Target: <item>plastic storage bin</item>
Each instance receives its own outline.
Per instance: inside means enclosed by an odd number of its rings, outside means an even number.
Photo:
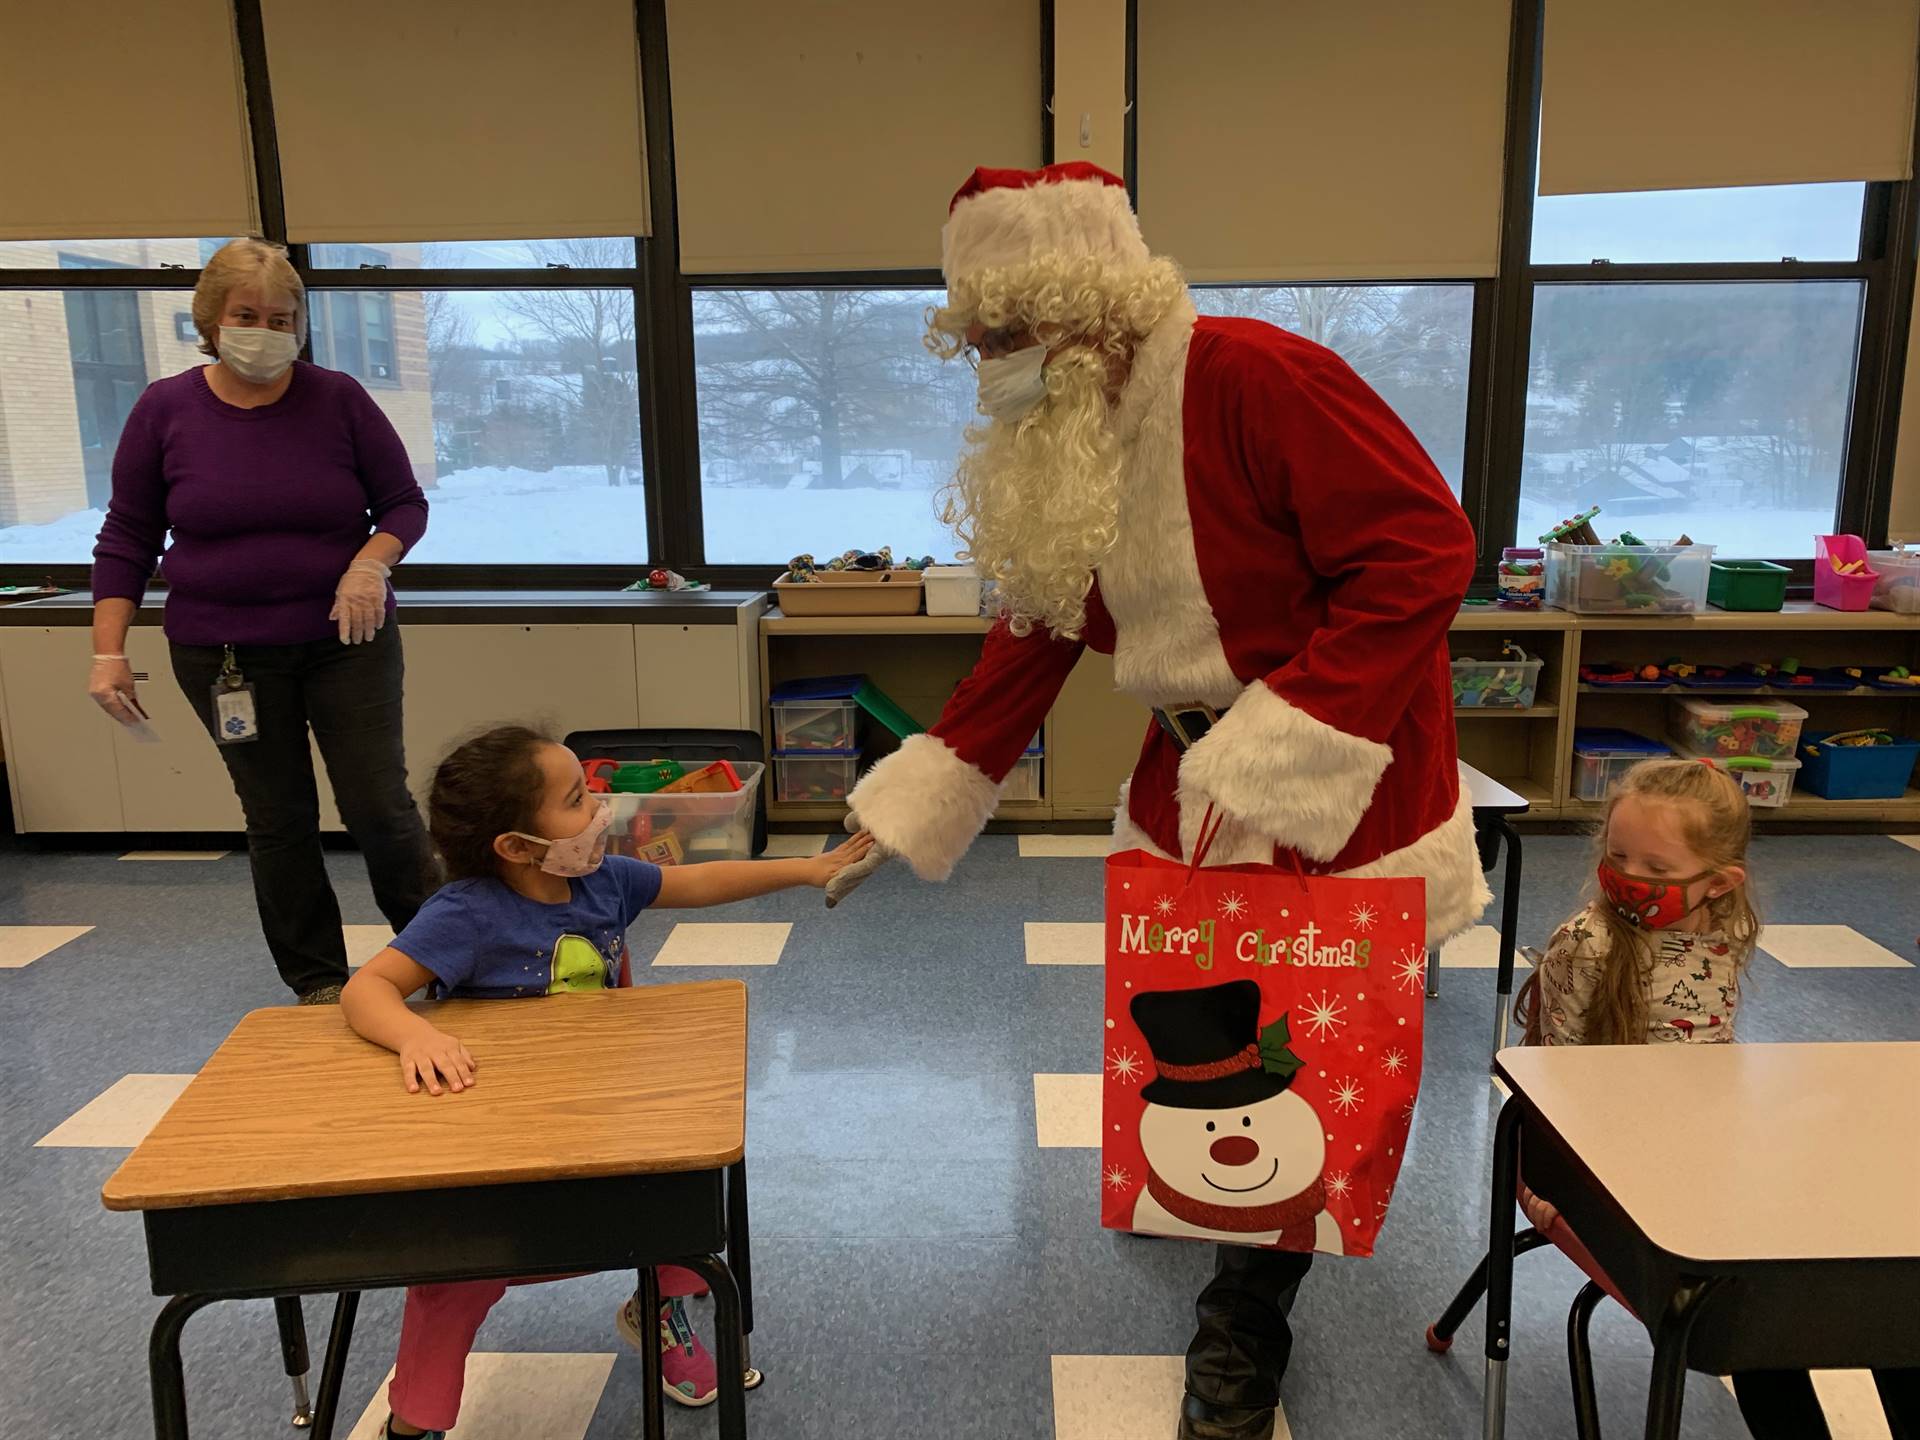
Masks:
[[[784,614],[791,616],[908,615],[919,613],[924,589],[921,571],[897,569],[890,571],[821,571],[810,581],[792,582],[783,575],[774,585],[777,602]]]
[[[1699,612],[1705,608],[1713,546],[1661,544],[1631,545],[1575,545],[1555,543],[1546,546],[1547,603],[1577,613],[1675,614]]]
[[[1815,601],[1820,605],[1842,611],[1863,611],[1868,609],[1878,578],[1869,562],[1863,540],[1853,535],[1815,536],[1816,553],[1813,564]],[[1841,574],[1834,567],[1835,563],[1847,564],[1862,561],[1862,569],[1850,574]]]
[[[1868,565],[1878,574],[1871,595],[1872,608],[1907,614],[1920,613],[1920,551],[1901,551],[1871,552]]]
[[[1792,794],[1797,774],[1802,768],[1801,761],[1791,757],[1713,756],[1681,751],[1684,758],[1698,760],[1731,774],[1738,782],[1750,806],[1754,808],[1776,808],[1786,805]]]
[[[1673,701],[1670,717],[1673,732],[1683,748],[1702,756],[1725,759],[1740,756],[1791,759],[1796,753],[1807,711],[1787,701],[1765,700],[1719,703],[1703,698],[1684,698]]]
[[[974,566],[931,566],[924,571],[925,609],[928,616],[977,616],[982,609],[983,585],[977,570]]]
[[[1715,560],[1710,564],[1708,602],[1719,609],[1738,611],[1780,611],[1783,607],[1790,572],[1787,567],[1760,560]]]
[[[1616,729],[1582,728],[1575,730],[1573,788],[1575,798],[1592,801],[1604,800],[1613,784],[1635,765],[1649,759],[1666,757],[1671,754],[1669,746],[1634,733]]]
[[[849,751],[857,748],[857,724],[860,708],[850,692],[843,696],[824,694],[813,696],[790,694],[783,697],[780,690],[769,704],[772,712],[775,751]]]
[[[1006,802],[1038,802],[1042,795],[1042,771],[1043,757],[1039,737],[1034,742],[1017,762],[1007,777],[1000,798]]]
[[[859,755],[854,749],[836,751],[802,750],[774,752],[775,797],[779,802],[804,804],[842,802],[853,788],[857,775]]]
[[[755,819],[764,766],[756,762],[732,761],[743,786],[736,792],[643,794],[614,793],[603,796],[613,811],[608,833],[608,852],[668,863],[752,858]]]
[[[1533,706],[1544,661],[1527,657],[1524,651],[1518,651],[1519,658],[1494,661],[1458,658],[1451,661],[1453,702],[1459,708],[1525,708]]]
[[[1839,745],[1824,743],[1841,735],[1857,735],[1874,732],[1819,732],[1805,733],[1798,753],[1803,765],[1802,782],[1811,792],[1827,799],[1895,799],[1904,797],[1920,755],[1920,742],[1889,735],[1890,744],[1865,746]]]

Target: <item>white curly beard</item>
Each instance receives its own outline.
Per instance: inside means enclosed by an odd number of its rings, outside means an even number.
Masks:
[[[1000,602],[1018,634],[1027,633],[1036,624],[1063,638],[1078,638],[1086,621],[1086,601],[1096,568],[1112,549],[1116,538],[1122,449],[1112,431],[1105,360],[1097,350],[1076,346],[1057,355],[1046,364],[1048,398],[1017,424],[994,421],[972,426],[966,434],[970,444],[946,493],[942,520],[954,528],[982,576],[997,582]]]

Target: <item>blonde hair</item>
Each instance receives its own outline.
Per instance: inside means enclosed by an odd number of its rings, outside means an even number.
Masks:
[[[308,318],[304,286],[281,245],[245,236],[226,243],[206,261],[192,296],[191,317],[201,337],[200,352],[213,358],[219,356],[215,339],[231,291],[238,286],[257,282],[263,290],[284,292],[292,297],[295,311],[294,332],[304,347],[307,338]]]
[[[970,448],[942,496],[942,520],[956,531],[969,558],[995,583],[1015,634],[1028,634],[1036,623],[1059,637],[1078,638],[1084,626],[1093,573],[1117,540],[1120,455],[1105,396],[1108,375],[1130,362],[1136,345],[1186,296],[1185,282],[1176,264],[1162,257],[1124,268],[1090,257],[1048,257],[955,278],[949,285],[947,305],[929,310],[925,346],[943,360],[961,354],[971,325],[1022,328],[1049,348],[1072,345],[1046,365],[1049,408],[1013,425],[991,423],[971,425],[964,437]]]
[[[1599,858],[1606,855],[1608,830],[1619,803],[1629,797],[1670,806],[1677,817],[1683,841],[1709,871],[1746,866],[1752,827],[1750,806],[1739,783],[1728,771],[1693,759],[1648,760],[1633,767],[1611,791],[1595,840]],[[1584,1039],[1591,1044],[1641,1043],[1647,1039],[1649,1019],[1647,988],[1655,964],[1654,943],[1648,932],[1624,919],[1596,888],[1587,912],[1596,919],[1606,946],[1606,959],[1588,1014]],[[1740,884],[1704,903],[1710,928],[1728,940],[1736,972],[1745,969],[1761,930],[1750,873]],[[1540,1025],[1537,967],[1516,999],[1516,1015],[1526,1029],[1528,1043],[1538,1043]]]

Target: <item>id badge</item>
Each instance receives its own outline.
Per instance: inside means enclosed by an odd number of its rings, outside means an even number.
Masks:
[[[216,725],[215,739],[222,745],[250,742],[259,738],[255,701],[254,687],[234,675],[220,680],[213,686],[213,703]]]

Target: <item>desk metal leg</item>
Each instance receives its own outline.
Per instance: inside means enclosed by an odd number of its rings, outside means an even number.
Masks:
[[[643,1368],[643,1394],[642,1415],[644,1440],[665,1440],[663,1377],[658,1334],[662,1301],[657,1269],[648,1265],[638,1271],[637,1305],[641,1336],[640,1346]]]
[[[741,1309],[742,1355],[745,1368],[744,1383],[748,1390],[757,1389],[765,1377],[751,1365],[751,1337],[754,1325],[751,1271],[749,1214],[745,1157],[729,1168],[727,1181],[728,1237],[727,1262],[739,1288]]]
[[[312,1431],[314,1440],[332,1440],[359,1299],[359,1292],[341,1292],[337,1296],[327,1347],[323,1362]]]
[[[304,1317],[299,1297],[286,1296],[276,1298],[274,1302],[285,1370],[290,1382],[293,1401],[293,1409],[290,1424],[298,1430],[312,1426],[314,1415],[308,1392],[307,1379],[310,1366]]]
[[[1669,1299],[1654,1329],[1653,1368],[1649,1391],[1646,1431],[1647,1440],[1676,1440],[1680,1432],[1686,1377],[1686,1357],[1690,1333],[1704,1303],[1716,1285],[1710,1280],[1680,1286]]]
[[[718,1403],[718,1427],[721,1440],[746,1440],[745,1399],[746,1394],[742,1323],[743,1319],[741,1291],[727,1265],[717,1256],[711,1255],[681,1262],[708,1279],[715,1301],[715,1323],[719,1390]]]
[[[1515,1198],[1518,1180],[1521,1110],[1516,1100],[1508,1099],[1498,1116],[1493,1154],[1487,1273],[1485,1361],[1485,1387],[1483,1395],[1483,1440],[1503,1440],[1506,1391],[1506,1367],[1510,1352],[1512,1281],[1515,1253]]]
[[[1569,1311],[1568,1326],[1569,1363],[1578,1440],[1602,1440],[1589,1335],[1591,1317],[1596,1307],[1606,1299],[1606,1291],[1596,1282],[1590,1280],[1577,1295]]]
[[[1491,828],[1505,846],[1506,862],[1503,889],[1496,990],[1496,1007],[1493,1049],[1494,1054],[1507,1046],[1518,935],[1518,912],[1522,859],[1521,842],[1517,833],[1503,816],[1493,822]]]
[[[180,1342],[185,1323],[200,1310],[213,1303],[216,1297],[190,1294],[172,1297],[157,1316],[150,1338],[149,1363],[156,1440],[188,1440],[188,1422]]]
[[[1430,999],[1437,998],[1439,991],[1438,983],[1441,960],[1441,951],[1439,947],[1430,947],[1428,951],[1428,961],[1426,975],[1426,997]]]

